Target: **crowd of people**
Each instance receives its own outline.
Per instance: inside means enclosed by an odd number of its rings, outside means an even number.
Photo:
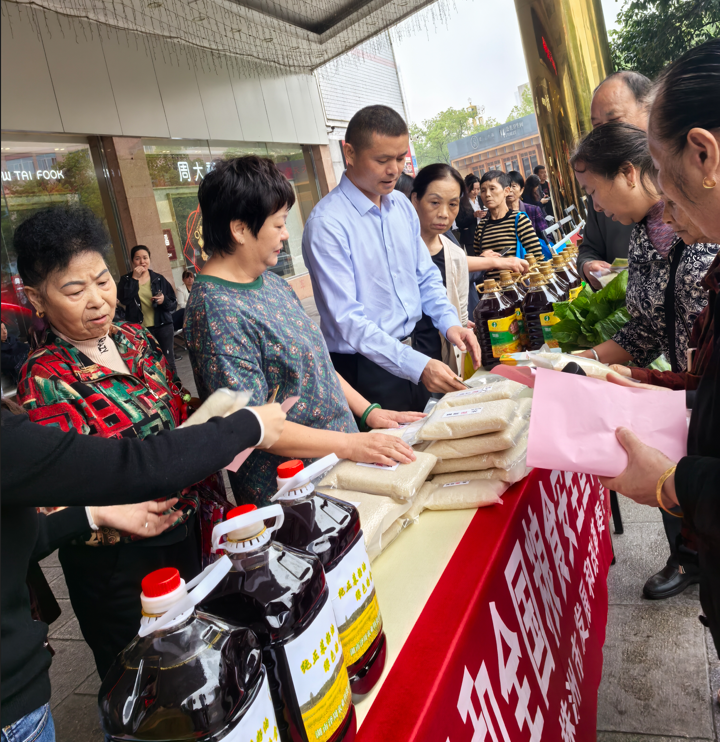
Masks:
[[[33,739],[53,740],[45,624],[33,619],[26,578],[28,566],[58,548],[73,607],[101,677],[137,632],[140,581],[148,572],[172,564],[190,581],[210,559],[209,535],[229,505],[217,472],[245,448],[255,449],[230,480],[236,502],[264,505],[275,492],[276,465],[287,459],[312,460],[332,453],[355,462],[388,465],[413,461],[414,450],[398,437],[367,433],[419,419],[430,395],[461,390],[465,353],[477,369],[482,360],[471,320],[478,281],[504,270],[526,274],[529,255],[543,260],[543,236],[553,209],[545,166],[526,179],[519,172],[463,176],[448,164],[429,164],[413,178],[403,175],[409,137],[406,122],[390,107],[362,108],[348,124],[344,147],[346,170],[339,184],[315,206],[305,225],[301,250],[311,278],[321,327],[310,320],[290,285],[272,271],[288,234],[285,222],[296,198],[292,186],[270,160],[251,155],[217,162],[198,188],[208,260],[197,275],[186,271],[179,291],[151,267],[150,250],[139,244],[131,252],[132,269],[116,286],[105,259],[110,241],[102,223],[88,210],[67,206],[39,211],[20,225],[14,235],[18,269],[28,298],[46,326],[20,370],[13,360],[18,385],[15,403],[3,398],[2,501],[2,727],[40,730]],[[711,41],[683,55],[652,84],[637,72],[612,74],[593,94],[591,131],[579,143],[570,161],[590,205],[578,266],[590,284],[617,257],[629,259],[628,323],[614,338],[585,353],[615,367],[610,382],[686,390],[692,412],[686,457],[674,463],[623,429],[617,436],[630,455],[627,470],[604,484],[641,503],[662,508],[671,551],[667,566],[644,587],[648,598],[667,597],[700,580],[702,607],[716,644],[720,648],[720,509],[716,483],[720,473],[720,349],[718,311],[720,216],[720,124],[717,108],[707,104],[720,88],[720,41]],[[200,399],[223,387],[250,394],[247,408],[183,429],[196,404],[175,371],[173,335],[182,326]],[[646,369],[661,352],[670,360],[670,373]],[[299,398],[286,416],[277,402]]]

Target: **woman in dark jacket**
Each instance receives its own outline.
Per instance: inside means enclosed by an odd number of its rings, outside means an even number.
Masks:
[[[107,440],[32,423],[22,411],[3,399],[2,422],[2,604],[2,739],[54,740],[53,724],[49,709],[51,655],[45,645],[48,628],[44,622],[33,620],[25,580],[29,565],[75,537],[86,541],[91,535],[90,517],[96,526],[157,535],[170,526],[176,515],[163,513],[175,500],[144,502],[151,498],[166,498],[231,462],[241,449],[259,444],[271,445],[281,433],[284,416],[278,405],[244,410],[195,426],[138,439]],[[49,516],[38,514],[36,507],[68,507]],[[135,628],[140,624],[140,584],[138,580]],[[103,507],[128,503],[144,503],[133,507]],[[169,558],[166,566],[176,566]]]
[[[466,191],[461,198],[460,207],[455,222],[459,235],[459,242],[468,255],[474,256],[473,246],[474,236],[478,221],[482,213],[482,206],[479,198],[480,182],[478,177],[473,174],[469,174],[465,178]]]
[[[118,284],[117,293],[118,300],[124,307],[126,320],[133,323],[142,324],[157,340],[172,369],[176,368],[173,349],[174,330],[172,313],[178,308],[174,289],[164,276],[150,269],[150,253],[145,245],[136,245],[131,251],[132,271],[122,276]]]

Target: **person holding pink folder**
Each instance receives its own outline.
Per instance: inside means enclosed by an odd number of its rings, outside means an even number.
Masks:
[[[697,538],[700,570],[700,598],[704,615],[701,620],[710,628],[716,648],[720,655],[720,302],[718,298],[718,259],[707,274],[712,287],[708,312],[713,321],[711,354],[698,387],[688,435],[687,452],[676,464],[657,450],[647,446],[628,430],[617,430],[618,439],[628,453],[628,466],[618,477],[602,478],[604,484],[642,504],[661,507],[672,515],[680,517]],[[658,79],[648,132],[649,146],[658,174],[658,183],[664,193],[681,206],[708,238],[720,242],[720,109],[710,101],[717,101],[720,84],[720,40],[713,39],[689,51],[663,71]]]

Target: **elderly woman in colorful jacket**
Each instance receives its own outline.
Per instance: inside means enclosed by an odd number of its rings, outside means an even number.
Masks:
[[[17,397],[33,422],[108,438],[143,438],[160,430],[177,428],[186,418],[186,404],[179,379],[169,367],[157,340],[139,325],[114,321],[117,288],[104,259],[110,241],[104,226],[90,210],[61,206],[36,213],[17,228],[14,238],[18,267],[28,297],[48,326],[36,351],[32,353],[21,371]],[[93,651],[101,678],[117,655],[136,634],[140,615],[140,581],[148,572],[166,566],[176,566],[187,581],[201,569],[201,526],[197,509],[202,508],[205,536],[213,521],[221,518],[222,501],[213,477],[179,493],[174,524],[159,537],[143,539],[108,528],[95,530],[90,541],[61,547],[59,554],[73,607],[85,638]],[[105,486],[101,478],[96,484],[100,490]]]

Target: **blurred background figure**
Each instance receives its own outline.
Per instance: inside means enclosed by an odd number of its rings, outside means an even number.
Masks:
[[[30,350],[29,345],[18,340],[15,336],[10,334],[4,322],[1,323],[1,352],[0,357],[2,372],[13,384],[17,384],[19,377],[20,369],[27,359]]]

